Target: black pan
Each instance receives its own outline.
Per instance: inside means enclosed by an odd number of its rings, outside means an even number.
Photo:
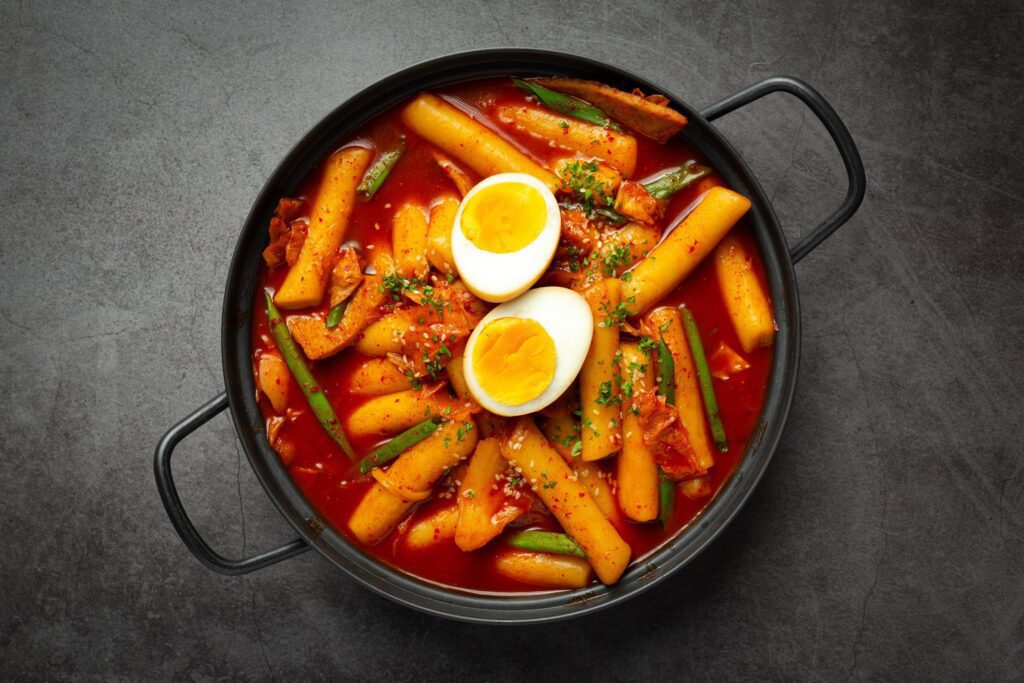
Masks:
[[[170,429],[157,446],[154,465],[159,492],[174,527],[193,554],[211,570],[228,575],[245,574],[314,548],[350,576],[381,595],[418,610],[466,621],[490,623],[546,622],[576,616],[612,606],[658,584],[697,556],[726,526],[747,500],[769,463],[784,428],[796,384],[800,342],[800,316],[794,265],[853,215],[866,192],[864,170],[853,140],[832,107],[810,86],[794,78],[773,76],[699,111],[660,86],[627,71],[583,57],[540,50],[494,49],[461,53],[418,64],[379,81],[348,100],[318,123],[283,159],[264,186],[242,228],[228,274],[222,318],[222,356],[226,390]],[[520,595],[488,595],[447,588],[415,578],[375,560],[325,524],[296,487],[265,438],[263,417],[257,403],[251,360],[252,305],[268,222],[279,197],[293,195],[310,170],[365,122],[420,91],[471,79],[512,74],[521,76],[558,75],[595,79],[628,91],[635,87],[666,95],[690,121],[681,135],[712,163],[730,187],[750,198],[752,205],[746,217],[761,248],[778,328],[768,389],[760,423],[730,478],[697,518],[663,546],[634,563],[615,586],[594,585],[580,590]],[[747,164],[710,122],[773,92],[786,92],[799,98],[825,126],[837,146],[849,178],[849,190],[840,207],[792,248],[788,247],[771,204]],[[235,560],[224,558],[203,540],[184,511],[172,478],[170,462],[174,448],[184,437],[228,407],[240,440],[262,486],[301,538],[256,556]]]

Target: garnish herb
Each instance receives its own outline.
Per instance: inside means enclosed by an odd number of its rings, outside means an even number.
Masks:
[[[635,297],[628,297],[609,311],[607,316],[604,321],[606,326],[622,326],[628,316],[628,305],[635,302]]]
[[[598,178],[597,173],[599,169],[598,163],[593,161],[573,161],[565,166],[563,180],[565,186],[579,203],[582,210],[589,214],[593,214],[598,209],[606,209],[614,204],[614,197],[609,193],[610,188]]]
[[[631,254],[631,248],[627,245],[616,245],[603,258],[604,274],[610,277],[615,275],[621,267],[625,266],[630,262]]]

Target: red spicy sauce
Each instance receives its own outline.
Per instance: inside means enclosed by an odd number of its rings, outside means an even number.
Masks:
[[[666,530],[656,523],[640,524],[623,519],[615,525],[637,561],[688,525],[712,500],[733,471],[757,425],[764,400],[772,359],[772,348],[763,348],[749,354],[743,352],[723,302],[711,258],[707,258],[662,304],[685,305],[694,313],[708,357],[721,342],[740,352],[751,366],[727,380],[713,382],[729,445],[727,453],[715,453],[715,464],[707,476],[712,494],[697,501],[677,492],[674,514]],[[393,213],[404,203],[413,202],[428,207],[444,196],[459,197],[456,189],[432,157],[430,145],[403,127],[398,118],[400,107],[381,115],[351,138],[370,140],[380,149],[392,149],[401,135],[406,137],[406,152],[371,202],[356,204],[345,239],[361,244],[367,255],[380,245],[389,245]],[[282,461],[296,485],[327,523],[358,545],[348,530],[348,518],[374,480],[360,474],[311,413],[297,383],[291,379],[288,407],[301,414],[283,428],[297,447],[289,462]],[[362,550],[397,569],[437,583],[473,591],[498,592],[538,592],[537,588],[500,576],[493,568],[497,543],[473,552],[462,552],[452,540],[438,542],[424,550],[413,550],[401,541],[402,523],[378,544]],[[572,154],[495,122],[493,113],[500,104],[523,104],[526,95],[503,78],[469,82],[436,92],[463,109],[488,117],[487,123],[544,163]],[[309,364],[344,425],[352,411],[367,399],[349,392],[350,372],[368,358],[349,347],[333,357]],[[663,146],[637,134],[638,162],[634,178],[641,178],[700,156],[677,137]],[[269,270],[262,264],[253,307],[252,341],[254,366],[261,352],[273,348],[263,301],[263,289],[277,290],[285,278],[287,267]],[[749,227],[742,220],[732,231],[754,256],[755,271],[765,285],[763,263]],[[662,224],[668,225],[697,198],[696,184],[671,199]],[[412,508],[408,521],[414,522],[455,501],[436,496]],[[312,173],[296,196],[314,198],[321,174],[319,169]],[[352,445],[361,457],[381,442],[376,439],[355,439]],[[277,414],[262,395],[259,402],[267,420]],[[530,526],[558,530],[557,522],[543,520]],[[610,473],[614,471],[613,463],[592,463]],[[322,306],[302,311],[327,313],[326,296]]]

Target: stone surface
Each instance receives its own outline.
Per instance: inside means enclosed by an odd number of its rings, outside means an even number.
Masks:
[[[0,2],[0,273],[0,538],[0,669],[5,677],[323,679],[558,676],[587,678],[1018,679],[1024,674],[1024,318],[1023,165],[1024,20],[1017,2],[686,2],[499,5],[450,1],[343,3],[18,3]],[[870,187],[858,216],[798,266],[805,333],[800,383],[786,434],[766,478],[731,527],[692,566],[624,606],[581,620],[543,627],[485,628],[428,618],[372,595],[313,553],[240,579],[216,576],[194,561],[170,527],[152,484],[151,451],[164,429],[221,389],[218,331],[222,288],[236,233],[260,186],[289,146],[337,103],[395,69],[445,52],[507,44],[562,49],[631,68],[702,106],[768,74],[793,74],[818,87],[848,123],[864,156]],[[843,173],[826,133],[799,104],[778,95],[722,120],[721,127],[754,166],[793,240],[843,196]],[[175,462],[182,494],[202,533],[227,554],[252,553],[292,536],[249,469],[223,416],[184,443]]]

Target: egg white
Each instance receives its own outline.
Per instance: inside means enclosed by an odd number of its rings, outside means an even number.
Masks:
[[[593,331],[593,316],[587,301],[579,294],[563,287],[543,287],[532,290],[513,300],[498,306],[488,313],[475,328],[467,343],[463,361],[464,373],[469,390],[480,405],[490,412],[504,416],[518,416],[538,411],[550,404],[563,394],[578,375],[590,347]],[[537,397],[520,405],[512,406],[497,401],[484,392],[475,374],[473,363],[474,348],[482,330],[493,320],[508,317],[531,319],[541,325],[554,342],[556,361],[553,377],[547,388]]]
[[[520,173],[503,173],[486,178],[471,189],[462,200],[454,221],[451,242],[453,258],[460,277],[470,291],[480,298],[495,303],[509,301],[530,288],[543,274],[552,260],[559,241],[561,226],[561,216],[557,202],[553,194],[545,184],[535,177]],[[545,202],[546,218],[544,227],[537,238],[518,251],[503,253],[490,252],[479,248],[464,235],[461,225],[463,212],[469,201],[481,190],[491,186],[504,183],[515,183],[527,185],[540,193]]]

